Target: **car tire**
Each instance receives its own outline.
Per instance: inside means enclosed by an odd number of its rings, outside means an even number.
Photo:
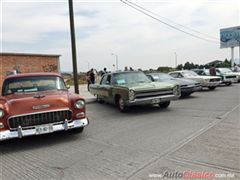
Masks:
[[[215,90],[216,86],[212,87],[208,87],[210,91],[211,90]]]
[[[233,82],[229,82],[225,83],[226,86],[230,86],[232,83]]]
[[[166,101],[168,102],[159,103],[159,107],[162,108],[168,108],[169,104],[170,106],[170,101]]]
[[[127,112],[129,110],[128,106],[126,106],[124,99],[121,98],[123,97],[118,96],[120,97],[116,98],[117,103],[116,101],[119,110],[122,112]]]
[[[193,92],[189,93],[183,93],[182,92],[181,97],[189,97],[192,93]]]
[[[71,133],[76,134],[82,133],[84,129],[84,127],[79,127],[81,128],[75,128],[70,130]]]
[[[97,96],[97,102],[103,104],[101,103],[105,103],[104,102],[99,96],[98,94]]]

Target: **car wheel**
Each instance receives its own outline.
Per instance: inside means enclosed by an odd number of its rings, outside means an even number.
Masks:
[[[118,107],[121,112],[127,112],[129,108],[126,106],[124,99],[123,100],[120,96],[118,99],[117,97],[117,103]]]
[[[98,94],[97,97],[97,102],[100,103],[104,103],[104,102],[99,96]]]
[[[162,108],[166,108],[170,105],[170,101],[166,101],[168,102],[159,103],[159,106]]]
[[[209,90],[213,90],[217,87],[209,87],[208,86]]]
[[[71,133],[76,134],[82,133],[84,129],[84,127],[79,127],[81,128],[75,128],[70,130]]]
[[[229,86],[233,83],[230,82],[225,83],[226,86]]]

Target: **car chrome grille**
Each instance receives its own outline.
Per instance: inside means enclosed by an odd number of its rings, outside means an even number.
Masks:
[[[218,78],[213,78],[215,79],[210,79],[210,82],[218,82],[222,79]]]
[[[10,117],[8,120],[9,125],[10,129],[15,129],[19,126],[23,127],[21,128],[31,127],[44,124],[56,123],[60,123],[67,119],[67,120],[71,120],[72,114],[73,113],[69,110],[63,110],[59,111],[56,111],[40,113],[30,114],[25,115],[21,116]]]
[[[137,92],[135,96],[137,98],[145,98],[159,96],[172,95],[173,93],[173,91],[171,90],[159,90],[157,91],[143,92]]]

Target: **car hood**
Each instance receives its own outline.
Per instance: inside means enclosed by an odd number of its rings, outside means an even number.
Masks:
[[[228,72],[230,73],[226,73],[226,75],[235,75],[240,76],[240,72]]]
[[[172,89],[175,85],[175,84],[167,82],[151,82],[149,83],[141,83],[133,84],[125,85],[125,87],[126,87],[133,90],[137,92],[138,91],[144,91],[153,90],[157,90],[162,89],[160,90],[167,89]]]
[[[195,81],[190,79],[180,78],[182,79],[176,78],[172,78],[171,80],[167,80],[164,82],[167,82],[180,85],[190,85],[198,83],[198,82]]]
[[[219,76],[193,76],[191,77],[188,78],[195,79],[219,79]]]
[[[18,94],[16,94],[5,96],[5,98],[7,109],[11,110],[9,113],[10,115],[23,114],[38,112],[49,111],[59,109],[65,109],[70,106],[69,105],[69,96],[67,91],[43,91],[45,92]]]

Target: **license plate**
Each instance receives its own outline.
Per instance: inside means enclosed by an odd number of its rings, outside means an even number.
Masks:
[[[36,134],[44,134],[48,133],[53,132],[53,128],[52,125],[46,125],[44,126],[40,126],[36,127]]]
[[[152,102],[152,104],[155,104],[160,103],[160,99],[153,99]]]

